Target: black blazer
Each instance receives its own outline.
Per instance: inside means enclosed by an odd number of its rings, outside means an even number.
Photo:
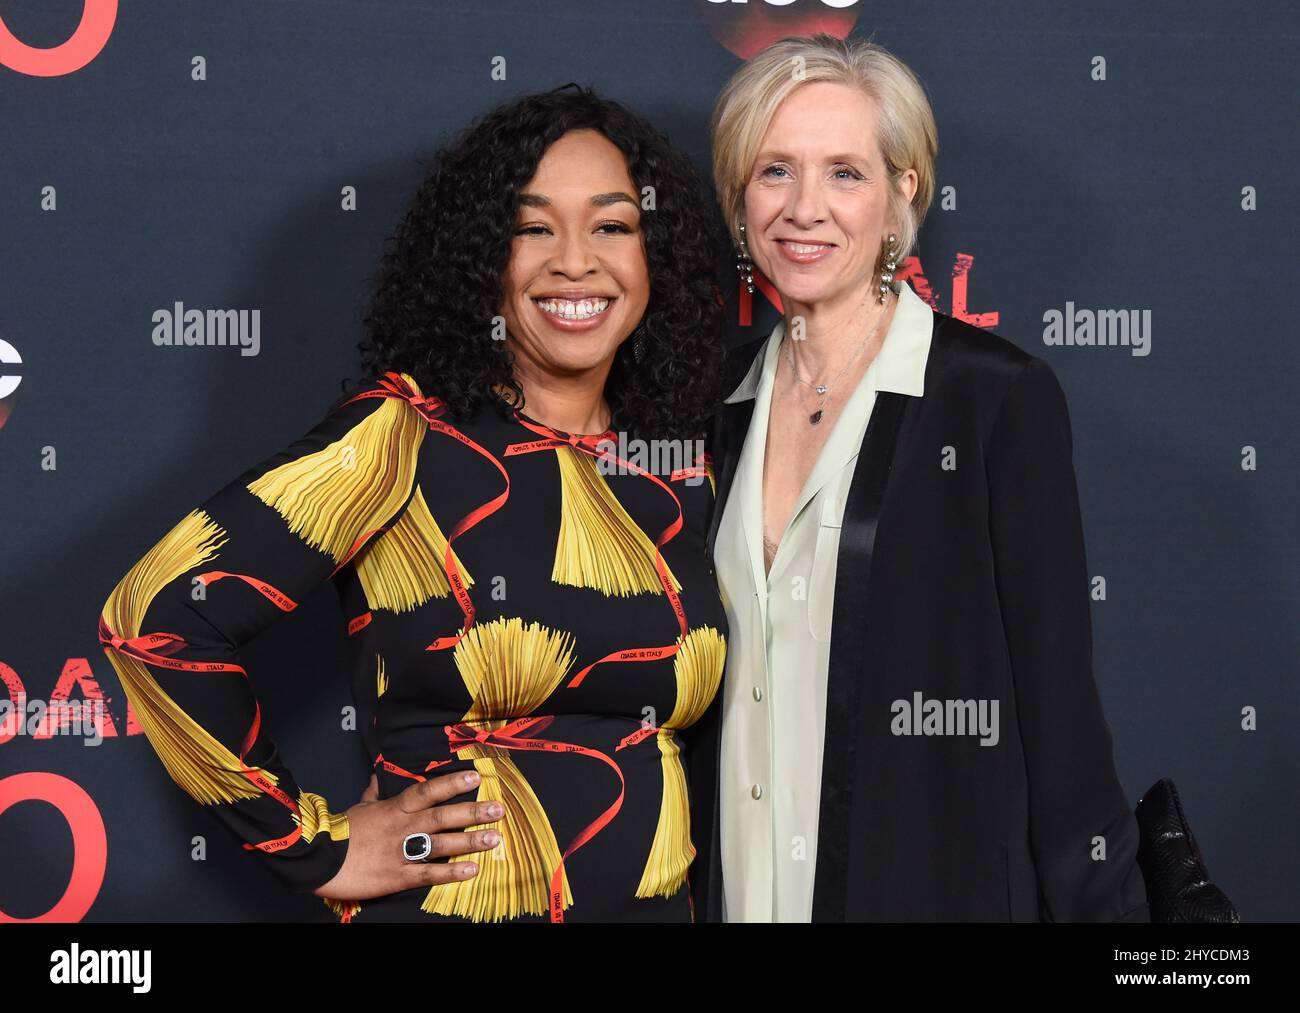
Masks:
[[[999,336],[936,312],[922,398],[879,392],[848,493],[839,546],[831,640],[813,921],[1148,921],[1144,884],[1137,861],[1138,824],[1115,774],[1111,740],[1091,668],[1090,598],[1066,399],[1050,365]],[[697,921],[721,920],[722,880],[719,841],[720,695],[686,737],[696,858],[691,870]],[[999,701],[1000,741],[983,747],[976,736],[894,735],[892,702],[923,699]],[[755,402],[751,399],[720,407],[711,437],[718,496],[709,533],[710,554]],[[729,353],[725,393],[735,389],[764,345],[763,337]]]

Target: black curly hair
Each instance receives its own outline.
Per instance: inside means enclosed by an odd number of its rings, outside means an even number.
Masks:
[[[623,152],[636,188],[654,187],[655,209],[641,211],[650,285],[648,306],[636,330],[619,348],[605,387],[615,429],[649,438],[697,438],[716,406],[723,351],[723,310],[715,269],[726,242],[721,217],[693,166],[644,118],[584,87],[572,83],[546,92],[524,95],[483,115],[434,155],[433,164],[394,235],[387,240],[374,292],[363,318],[366,337],[359,345],[363,367],[372,378],[392,369],[412,374],[424,393],[444,400],[453,419],[470,419],[486,402],[506,412],[506,404],[491,389],[499,383],[524,400],[505,341],[493,340],[490,322],[500,313],[502,279],[510,258],[520,190],[531,180],[548,146],[572,129],[596,129]],[[643,353],[638,363],[633,350],[639,339]]]

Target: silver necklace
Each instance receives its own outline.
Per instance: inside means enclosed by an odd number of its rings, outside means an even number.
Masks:
[[[792,347],[789,343],[788,335],[783,337],[792,375],[797,381],[813,389],[821,398],[819,405],[809,416],[810,425],[818,425],[822,420],[828,394],[834,384],[838,383],[849,367],[857,358],[878,332],[888,312],[881,315],[875,326],[832,379],[830,383],[816,384],[804,379],[800,374],[794,360]]]

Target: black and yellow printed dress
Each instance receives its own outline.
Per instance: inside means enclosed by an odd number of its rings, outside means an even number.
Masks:
[[[354,682],[372,697],[374,719],[367,736],[382,799],[418,781],[472,767],[482,775],[477,789],[451,801],[498,800],[504,804],[499,847],[473,856],[481,871],[469,880],[411,890],[357,903],[325,901],[343,921],[690,921],[693,917],[688,871],[693,855],[683,744],[675,732],[697,722],[719,690],[725,655],[725,617],[704,546],[714,480],[706,458],[669,474],[599,464],[598,437],[570,437],[514,412],[485,407],[469,424],[453,425],[440,401],[423,397],[411,375],[392,372],[334,407],[307,435],[233,481],[172,528],[120,581],[103,608],[99,636],[149,740],[177,784],[215,814],[291,888],[309,893],[335,876],[348,849],[347,806],[303,789],[280,760],[239,661],[240,647],[328,578],[336,584],[348,623]]]

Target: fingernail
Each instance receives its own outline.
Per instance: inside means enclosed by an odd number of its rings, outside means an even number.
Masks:
[[[488,810],[489,815],[494,818],[503,815],[503,806],[499,803],[493,803],[489,805]]]
[[[463,876],[469,876],[475,874],[477,870],[477,865],[472,862],[461,863],[463,870]]]
[[[495,846],[500,840],[500,834],[495,831],[487,831],[484,836],[485,843],[491,846]]]
[[[474,784],[478,782],[479,778],[478,772],[473,771],[465,773],[464,781],[468,784]]]

